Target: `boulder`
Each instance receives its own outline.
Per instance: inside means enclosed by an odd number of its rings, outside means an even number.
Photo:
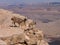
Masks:
[[[7,43],[2,40],[0,40],[0,45],[7,45]]]

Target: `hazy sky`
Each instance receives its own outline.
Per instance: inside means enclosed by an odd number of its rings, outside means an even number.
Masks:
[[[18,3],[24,3],[22,2],[27,3],[37,3],[48,2],[60,2],[60,0],[0,0],[0,3],[7,3],[11,4]]]

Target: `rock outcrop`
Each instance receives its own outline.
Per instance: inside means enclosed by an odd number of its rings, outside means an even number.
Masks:
[[[0,45],[49,45],[48,42],[44,40],[44,36],[43,31],[42,32],[39,28],[38,30],[35,25],[36,25],[36,22],[32,20],[27,18],[27,17],[17,14],[15,14],[12,12],[6,10],[0,9]]]

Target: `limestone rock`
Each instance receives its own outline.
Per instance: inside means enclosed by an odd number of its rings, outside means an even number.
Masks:
[[[7,45],[6,42],[5,42],[2,40],[0,40],[0,45]]]
[[[44,39],[44,36],[43,31],[39,30],[41,29],[36,29],[36,25],[35,27],[36,23],[37,22],[32,21],[34,20],[29,19],[26,17],[18,14],[14,14],[14,13],[6,10],[0,9],[0,36],[1,42],[0,40],[1,43],[0,44],[3,45],[49,45],[48,42],[47,43]],[[12,22],[13,20],[13,24]],[[16,26],[13,26],[14,25]],[[19,26],[18,27],[18,25],[19,25]]]
[[[37,43],[39,44],[36,45],[49,45],[45,40],[40,40],[42,41]]]
[[[27,27],[32,29],[33,28],[35,27],[36,24],[37,23],[30,19],[27,19],[26,24]]]

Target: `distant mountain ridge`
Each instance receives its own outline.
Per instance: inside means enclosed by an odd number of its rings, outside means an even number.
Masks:
[[[60,6],[60,2],[50,2],[49,5],[56,6]]]
[[[56,7],[60,6],[60,2],[50,2],[48,3],[43,3],[31,4],[22,3],[18,4],[12,4],[5,6],[5,5],[1,8],[9,9],[13,9],[17,8],[21,9],[26,8],[36,8],[40,7],[38,8],[42,7],[46,8],[51,7]],[[0,5],[0,7],[1,7],[1,6]]]
[[[50,2],[50,4],[60,4],[60,2]]]

